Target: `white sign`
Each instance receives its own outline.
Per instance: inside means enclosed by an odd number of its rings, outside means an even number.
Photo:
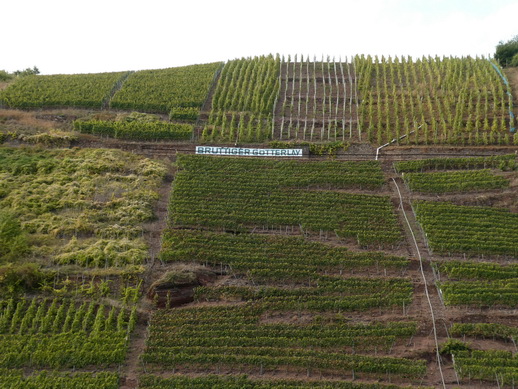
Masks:
[[[213,155],[236,156],[251,156],[264,157],[268,156],[275,157],[303,157],[303,149],[261,149],[249,148],[227,147],[196,146],[196,154]]]

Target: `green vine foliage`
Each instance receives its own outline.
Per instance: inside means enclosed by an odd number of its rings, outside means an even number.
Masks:
[[[102,372],[92,373],[88,372],[68,373],[63,373],[52,371],[37,371],[28,376],[24,376],[23,370],[19,369],[0,369],[0,389],[39,389],[44,388],[55,389],[59,388],[82,389],[96,388],[111,389],[115,389],[119,388],[119,379],[118,374],[109,372]]]
[[[191,377],[178,375],[170,378],[164,378],[147,374],[140,377],[140,387],[144,389],[209,389],[217,388],[218,389],[300,389],[308,388],[337,389],[403,389],[403,387],[392,384],[362,383],[343,381],[318,381],[280,380],[257,380],[249,378],[245,376],[237,376],[231,377],[223,376],[209,375],[202,377]],[[432,389],[419,386],[415,386],[416,389]]]
[[[349,146],[349,143],[341,141],[330,142],[324,143],[300,142],[294,141],[287,142],[281,141],[271,141],[269,144],[270,147],[275,148],[288,148],[305,147],[309,147],[310,155],[323,156],[336,156],[338,152],[347,150]]]
[[[312,232],[333,231],[340,237],[353,239],[361,246],[389,246],[401,241],[401,234],[389,197],[363,194],[338,193],[330,189],[346,188],[373,189],[381,187],[384,183],[379,163],[375,161],[355,162],[320,161],[314,162],[261,160],[202,156],[198,155],[180,155],[177,160],[180,169],[175,180],[169,209],[172,222],[179,226],[223,227],[229,230],[239,231],[248,230],[251,226],[266,227],[297,226]],[[216,198],[221,201],[207,201],[206,198]],[[311,188],[321,189],[317,191],[307,190]]]

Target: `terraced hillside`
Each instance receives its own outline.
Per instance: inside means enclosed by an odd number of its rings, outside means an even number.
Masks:
[[[85,149],[54,149],[2,147],[0,151],[0,248],[0,347],[2,354],[0,361],[0,387],[12,388],[33,387],[118,387],[120,376],[117,368],[125,362],[132,334],[138,320],[137,305],[143,281],[142,275],[149,258],[149,223],[154,217],[154,207],[166,170],[163,164],[117,150]],[[74,375],[68,372],[78,369],[82,371]],[[29,369],[32,374],[24,376]]]
[[[32,82],[59,83],[56,78],[17,80],[3,91],[0,122],[0,240],[0,388],[337,388],[362,389],[439,388],[513,388],[517,382],[516,347],[518,288],[516,231],[518,171],[510,91],[494,66],[486,59],[353,57],[349,59],[266,56],[206,65],[119,75],[91,92],[96,103],[88,108],[24,107],[24,111],[4,106],[11,92],[41,102],[42,94],[21,92]],[[193,155],[197,142],[224,146],[254,142],[254,147],[304,148],[303,157],[237,157]],[[402,137],[377,156],[373,147],[396,137]],[[114,107],[126,85],[126,106]],[[145,87],[158,93],[143,100]],[[120,90],[110,83],[125,76]],[[82,75],[61,81],[82,82]]]
[[[403,57],[387,58],[356,56],[345,62],[329,58],[318,61],[305,56],[284,58],[270,56],[258,58],[229,61],[225,67],[214,96],[213,105],[202,139],[206,141],[259,142],[267,140],[330,141],[365,141],[380,145],[395,139],[398,143],[420,145],[445,144],[468,145],[513,144],[515,129],[511,87],[502,72],[493,61],[482,58],[424,58],[415,60]]]
[[[281,69],[281,83],[280,93],[275,111],[275,129],[273,137],[282,140],[296,139],[314,141],[342,140],[354,138],[358,135],[358,111],[359,101],[355,67],[353,63],[332,60],[317,62],[314,58],[311,62],[309,57],[297,59],[296,55],[292,62],[289,57],[287,62],[283,62]]]
[[[263,143],[271,141],[324,142],[338,141],[379,145],[391,142],[402,145],[448,145],[475,146],[516,144],[512,86],[496,63],[488,58],[388,57],[355,56],[350,58],[310,58],[304,55],[291,57],[269,55],[215,63],[165,69],[83,75],[63,75],[22,77],[0,91],[0,104],[7,108],[28,108],[77,107],[103,110],[103,114],[83,113],[79,119],[122,121],[121,117],[108,112],[135,111],[160,114],[153,121],[187,122],[194,127],[190,137],[155,135],[157,130],[141,131],[133,137],[122,131],[118,137],[142,140],[188,140],[212,143]],[[108,132],[97,131],[99,135],[114,136]],[[178,132],[176,127],[164,131]]]
[[[40,151],[6,147],[3,201],[8,206],[3,225],[11,225],[10,250],[3,253],[2,286],[7,297],[2,302],[0,345],[4,350],[1,368],[35,368],[32,376],[5,370],[2,378],[22,385],[27,380],[42,381],[41,368],[56,371],[44,379],[75,382],[78,376],[63,375],[69,367],[79,368],[86,380],[117,380],[116,365],[125,387],[168,387],[198,385],[264,385],[350,385],[336,387],[444,387],[485,387],[501,387],[513,381],[516,276],[512,261],[516,253],[502,243],[495,252],[485,249],[494,239],[514,230],[510,221],[493,225],[490,211],[512,218],[514,214],[499,208],[469,204],[472,199],[516,206],[513,194],[517,183],[516,156],[422,160],[397,163],[393,172],[390,162],[284,161],[179,155],[169,203],[169,222],[162,234],[160,256],[155,260],[131,242],[142,216],[131,211],[127,226],[110,224],[109,218],[95,218],[91,227],[95,240],[76,221],[66,230],[73,214],[87,227],[87,219],[72,208],[72,200],[59,195],[65,208],[44,198],[63,184],[78,188],[86,217],[90,195],[106,215],[125,210],[124,199],[157,198],[152,192],[138,194],[139,180],[164,174],[161,165],[136,158],[134,168],[145,176],[114,175],[114,158],[134,158],[121,153],[94,151]],[[439,212],[431,218],[421,213],[421,207],[441,207],[446,203],[448,212],[459,209],[474,222],[463,222],[466,237],[483,223],[484,232],[469,246],[453,232],[462,230]],[[454,184],[465,179],[459,172],[475,176],[480,172],[491,179],[500,178],[498,190],[482,181],[465,188]],[[39,176],[41,190],[21,189],[34,195],[20,202],[9,183],[32,182]],[[73,158],[89,171],[88,176],[70,176],[64,182],[59,169],[73,169]],[[426,187],[410,186],[418,173],[433,176]],[[89,163],[86,157],[92,152],[108,162]],[[91,366],[97,366],[113,375],[86,373]],[[61,229],[41,229],[46,221],[55,220]],[[441,243],[442,236],[449,238],[451,250],[437,249]],[[87,183],[91,180],[101,186],[89,193]],[[444,235],[432,235],[441,228],[450,230]],[[46,205],[44,214],[34,204]],[[430,230],[428,219],[439,227]],[[490,368],[480,361],[492,360]],[[32,297],[22,297],[32,289]]]

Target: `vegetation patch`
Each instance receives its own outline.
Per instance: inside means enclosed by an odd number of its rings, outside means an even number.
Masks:
[[[105,100],[110,97],[110,93],[118,80],[127,75],[127,72],[117,72],[113,73],[78,74],[72,75],[33,75],[19,78],[8,86],[5,90],[0,91],[0,102],[10,108],[40,108],[63,107],[94,108],[101,108]]]
[[[150,336],[147,343],[147,348],[142,358],[146,363],[163,367],[171,367],[188,365],[203,366],[216,364],[224,366],[247,366],[267,370],[285,367],[296,371],[312,369],[345,373],[353,371],[361,375],[378,374],[387,374],[415,378],[421,377],[425,371],[424,361],[390,357],[377,357],[358,354],[344,353],[343,349],[369,350],[390,348],[393,343],[411,336],[416,332],[416,324],[409,322],[371,323],[354,325],[331,319],[305,325],[277,324],[259,324],[259,317],[266,306],[246,305],[246,306],[181,309],[175,312],[164,310],[155,313],[150,324]],[[218,317],[217,323],[213,318]]]
[[[160,121],[114,121],[92,120],[78,120],[74,122],[74,130],[84,133],[121,139],[138,140],[148,140],[152,141],[165,140],[171,141],[186,140],[190,140],[193,135],[193,126],[189,124],[172,123]]]
[[[147,256],[147,246],[142,239],[143,223],[153,219],[152,205],[157,198],[156,192],[166,171],[163,165],[141,157],[114,150],[77,149],[61,150],[39,150],[28,148],[5,148],[0,148],[0,205],[2,209],[2,239],[6,240],[1,253],[4,262],[40,261],[44,264],[56,263],[65,264],[74,263],[83,266],[120,266],[142,263]]]
[[[57,298],[51,300],[27,299],[16,299],[0,300],[0,368],[10,368],[29,367],[48,368],[81,367],[97,365],[105,367],[122,363],[125,357],[128,337],[135,327],[137,318],[135,307],[130,311],[125,308],[119,310],[94,302],[86,302],[78,303],[73,300],[65,300]]]
[[[431,248],[438,254],[446,254],[455,253],[473,255],[501,255],[513,257],[518,257],[518,244],[514,238],[518,225],[518,215],[511,212],[507,209],[499,208],[468,206],[460,206],[447,202],[415,201],[413,205],[416,213],[417,219],[421,224],[426,234]]]
[[[259,160],[180,155],[177,160],[180,168],[173,186],[170,208],[171,220],[175,225],[221,227],[236,231],[255,227],[276,228],[284,226],[296,226],[312,232],[331,231],[344,238],[351,238],[363,246],[397,244],[402,238],[390,198],[382,196],[336,192],[332,189],[353,188],[376,189],[384,184],[379,163],[374,161],[364,162],[312,162]],[[307,190],[313,188],[320,190]]]
[[[163,69],[145,70],[134,72],[127,78],[122,87],[114,96],[110,103],[111,107],[117,109],[132,110],[170,114],[173,120],[185,120],[192,121],[197,119],[199,110],[206,98],[216,71],[221,67],[221,62]]]

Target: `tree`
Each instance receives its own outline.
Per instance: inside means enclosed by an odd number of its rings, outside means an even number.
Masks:
[[[0,82],[3,82],[11,80],[14,76],[6,71],[4,70],[0,70]]]
[[[27,68],[24,70],[16,70],[13,74],[17,76],[21,76],[34,75],[40,74],[40,73],[39,69],[35,66],[32,68]]]
[[[507,42],[500,41],[496,47],[496,51],[494,57],[498,61],[502,67],[513,66],[518,66],[518,34]]]
[[[24,70],[17,70],[12,73],[10,73],[4,70],[0,70],[0,82],[11,81],[14,77],[19,76],[21,77],[31,75],[35,75],[40,74],[40,73],[39,69],[35,66],[32,68],[27,68]]]

